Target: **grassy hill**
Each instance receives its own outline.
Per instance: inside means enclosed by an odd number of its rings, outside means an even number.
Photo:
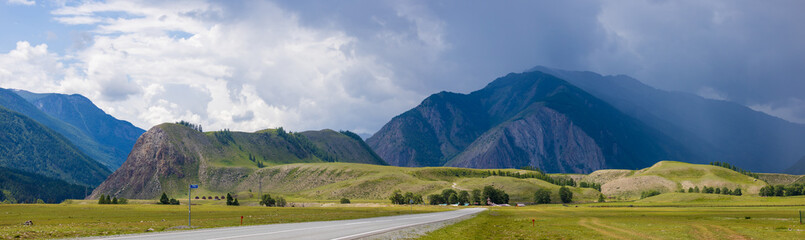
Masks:
[[[0,202],[7,201],[13,203],[34,203],[38,199],[42,200],[46,203],[59,203],[66,199],[83,198],[87,192],[88,187],[68,183],[64,181],[40,175],[7,168],[0,167]]]
[[[683,188],[686,190],[691,187],[726,187],[732,189],[740,187],[745,195],[757,195],[760,188],[768,184],[764,181],[747,176],[726,168],[716,166],[684,163],[671,161],[661,161],[648,168],[637,170],[600,170],[580,178],[581,181],[592,182],[602,184],[602,191],[606,196],[630,199],[639,197],[642,192],[650,190],[657,190],[661,192],[673,192]]]

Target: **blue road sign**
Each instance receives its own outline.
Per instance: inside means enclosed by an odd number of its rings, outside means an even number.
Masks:
[[[190,185],[191,190],[192,189],[194,189],[198,188],[198,185]]]

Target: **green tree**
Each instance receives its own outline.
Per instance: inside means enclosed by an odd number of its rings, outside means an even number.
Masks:
[[[471,200],[472,204],[481,204],[481,190],[477,189],[473,189],[471,193]]]
[[[233,205],[233,200],[234,200],[232,196],[231,197],[230,193],[227,193],[226,198],[226,205]]]
[[[281,207],[285,207],[287,204],[286,200],[283,197],[279,196],[276,201],[276,206]]]
[[[741,188],[737,188],[733,191],[733,195],[740,196],[742,195],[742,191]]]
[[[239,202],[237,198],[235,198],[232,204],[234,206],[239,206]]]
[[[694,192],[694,188],[692,187],[691,186],[688,190],[688,193],[693,193]]]
[[[463,190],[459,192],[458,197],[458,202],[461,206],[462,205],[469,203],[470,200],[469,199],[470,197],[468,192]]]
[[[573,195],[569,188],[562,186],[559,191],[560,198],[563,203],[568,203],[572,202]]]
[[[129,201],[125,198],[119,198],[118,200],[118,204],[127,204],[128,202]]]
[[[349,204],[351,203],[350,200],[346,198],[342,198],[341,200],[340,198],[340,203],[343,204]]]
[[[455,190],[451,189],[444,189],[441,194],[442,194],[442,198],[449,204],[453,204],[455,202],[450,202],[450,199],[451,195],[457,195],[457,193]]]
[[[443,200],[442,195],[438,194],[432,194],[428,196],[430,206],[431,205],[437,205],[445,203],[444,198]]]
[[[118,204],[119,202],[117,197],[114,197],[111,202],[111,204]]]
[[[697,186],[695,186],[694,191],[696,193],[700,193],[700,188]]]
[[[169,199],[167,195],[163,191],[163,193],[160,198],[160,203],[163,204],[171,204]]]
[[[98,200],[98,204],[106,204],[105,201],[105,195],[103,194],[101,194]]]
[[[402,195],[400,190],[395,190],[389,198],[393,205],[394,204],[404,204],[404,196]]]
[[[276,202],[270,195],[271,194],[264,194],[261,198],[260,205],[265,205],[263,206],[269,207],[274,206]]]
[[[601,203],[605,202],[605,199],[603,194],[599,194],[598,202]]]
[[[492,203],[499,204],[503,204],[508,203],[509,198],[508,194],[505,193],[505,191],[497,189],[492,186],[485,186],[483,189],[482,194],[482,198],[481,200],[485,205],[488,198]]]
[[[549,204],[551,201],[550,196],[550,192],[548,189],[542,188],[540,189],[538,189],[535,193],[534,201],[538,204]]]
[[[715,188],[715,192],[713,193],[717,194],[721,194],[721,189],[719,188]]]
[[[458,202],[458,198],[456,194],[452,194],[449,196],[448,203],[451,204],[457,204]]]

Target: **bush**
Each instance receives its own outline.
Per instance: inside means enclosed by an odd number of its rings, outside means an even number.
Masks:
[[[281,197],[277,197],[276,202],[276,206],[279,207],[285,207],[287,204],[286,200],[283,197],[279,196]]]
[[[642,199],[654,196],[659,195],[662,193],[657,190],[651,190],[649,191],[645,191],[641,193],[641,199]]]
[[[175,199],[171,198],[169,201],[169,204],[172,205],[180,205],[180,201],[179,201]]]
[[[343,204],[349,204],[351,203],[350,200],[346,198],[342,198],[341,200],[340,198],[340,203]]]
[[[127,204],[128,202],[129,201],[125,198],[119,198],[118,200],[118,204]]]
[[[563,203],[568,203],[572,202],[572,199],[573,195],[569,188],[562,186],[559,191],[560,198]]]
[[[534,201],[538,204],[548,204],[551,202],[550,197],[550,191],[544,188],[543,188],[541,189],[540,189],[535,192],[535,196]]]
[[[432,194],[428,196],[430,206],[431,205],[437,205],[445,203],[445,202],[441,195],[439,194]]]
[[[603,194],[599,194],[598,202],[601,203],[605,202],[605,199]]]
[[[170,204],[170,201],[167,195],[163,191],[163,195],[162,193],[159,203],[164,204]]]

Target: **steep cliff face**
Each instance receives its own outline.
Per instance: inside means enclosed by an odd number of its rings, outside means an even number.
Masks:
[[[565,115],[543,106],[538,106],[534,113],[522,118],[502,124],[481,136],[459,155],[445,165],[446,166],[476,168],[515,168],[521,166],[536,166],[547,172],[561,172],[588,173],[606,166],[606,160],[602,151],[593,138],[588,135]]]
[[[198,182],[198,155],[190,153],[189,148],[172,140],[168,133],[161,126],[155,126],[139,138],[128,158],[128,160],[94,191],[89,198],[96,198],[101,194],[130,198],[141,199],[152,198],[171,188],[176,188],[178,184],[168,180],[176,180],[180,182]],[[183,135],[193,137],[197,140],[204,140],[204,136],[191,136],[201,134],[193,131],[183,131]],[[196,171],[192,171],[195,167]]]
[[[141,136],[135,145],[126,162],[95,190],[89,198],[96,198],[101,194],[127,198],[148,199],[157,197],[163,192],[177,194],[186,193],[188,184],[199,184],[202,192],[212,192],[217,193],[234,191],[255,172],[267,166],[292,163],[311,163],[332,161],[365,163],[371,161],[382,163],[368,147],[364,147],[352,137],[332,130],[304,133],[288,133],[280,129],[271,129],[252,133],[223,131],[203,133],[185,126],[174,124],[163,124],[154,127]],[[309,140],[305,135],[312,136]]]
[[[390,164],[400,166],[456,166],[482,168],[515,168],[527,166],[539,167],[551,172],[583,173],[603,168],[641,168],[666,159],[690,160],[699,157],[658,131],[622,113],[605,102],[562,80],[539,71],[519,74],[510,74],[494,81],[482,89],[468,94],[444,93],[434,94],[417,107],[394,118],[366,142]]]

